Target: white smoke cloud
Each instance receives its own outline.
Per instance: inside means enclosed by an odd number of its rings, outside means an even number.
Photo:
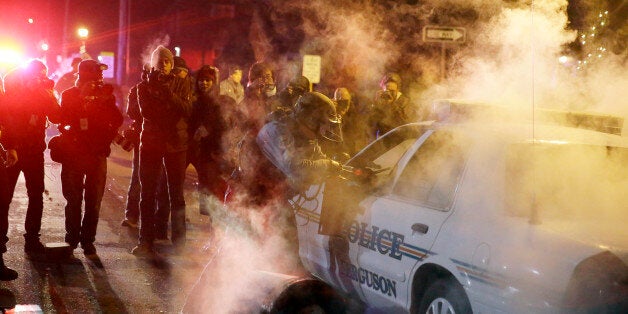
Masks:
[[[626,67],[617,56],[606,54],[604,58],[582,70],[575,70],[574,66],[566,67],[558,62],[564,45],[576,40],[577,32],[567,28],[568,24],[566,9],[567,1],[558,0],[554,1],[536,1],[516,7],[503,7],[490,19],[469,30],[469,36],[473,38],[473,46],[465,49],[457,54],[454,68],[447,80],[432,86],[427,91],[420,91],[416,94],[425,104],[436,98],[454,98],[469,99],[522,108],[548,108],[572,111],[594,111],[627,117],[628,112],[618,101],[628,96],[628,92],[624,87],[628,79]]]

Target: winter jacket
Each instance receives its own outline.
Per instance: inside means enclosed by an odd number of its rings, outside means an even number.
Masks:
[[[12,138],[15,148],[20,155],[35,154],[41,154],[46,149],[45,132],[49,121],[55,123],[59,123],[59,105],[52,89],[53,81],[43,82],[37,85],[25,78],[20,71],[11,71],[5,78],[5,95],[3,101],[7,116],[11,118],[11,123],[7,125],[8,131],[12,134]]]
[[[111,151],[110,145],[123,121],[123,117],[117,106],[110,85],[105,85],[105,87],[101,87],[94,90],[86,91],[81,91],[81,88],[75,86],[63,92],[61,104],[61,117],[60,130],[65,130],[69,125],[69,130],[65,131],[69,135],[76,140],[78,150],[84,154],[89,154],[95,156],[103,156],[108,157]]]
[[[221,113],[221,108],[216,98],[205,95],[199,95],[193,105],[192,114],[190,118],[190,137],[193,137],[199,127],[203,126],[207,130],[208,136],[201,138],[198,143],[198,157],[204,160],[218,160],[222,150],[222,138],[226,126]],[[219,96],[223,98],[228,96]]]
[[[187,121],[191,112],[191,92],[189,82],[184,79],[171,75],[166,75],[158,79],[154,79],[142,82],[138,86],[138,102],[143,120],[141,139],[141,143],[142,147],[150,147],[151,149],[164,150],[167,152],[178,152],[187,150],[188,146],[188,125]]]

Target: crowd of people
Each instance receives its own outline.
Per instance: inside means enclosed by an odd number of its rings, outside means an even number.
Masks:
[[[199,212],[215,220],[224,206],[267,212],[268,219],[260,229],[272,228],[276,217],[291,217],[285,213],[286,198],[318,179],[339,170],[342,164],[369,142],[395,127],[416,120],[417,114],[409,98],[401,93],[401,77],[395,73],[388,73],[381,79],[379,91],[368,105],[355,103],[351,91],[344,87],[338,87],[331,98],[315,90],[307,77],[297,76],[278,92],[274,69],[267,62],[258,62],[249,67],[247,86],[242,86],[243,70],[237,65],[229,67],[227,77],[221,80],[220,70],[207,64],[192,72],[183,59],[162,45],[152,52],[150,64],[144,66],[140,82],[129,90],[125,115],[132,121],[127,129],[119,133],[124,120],[123,112],[117,106],[112,86],[104,83],[102,73],[108,67],[94,60],[73,59],[73,71],[55,83],[48,78],[46,65],[37,59],[4,75],[0,100],[1,143],[6,151],[0,171],[0,254],[6,253],[9,208],[19,173],[24,173],[29,202],[25,222],[25,252],[29,257],[40,258],[46,249],[39,240],[43,209],[44,177],[44,152],[46,148],[46,128],[55,123],[61,133],[48,143],[52,159],[60,163],[62,191],[65,198],[65,241],[74,250],[80,245],[85,255],[94,255],[99,213],[107,175],[107,162],[112,141],[133,150],[133,168],[122,226],[139,229],[138,243],[130,253],[142,257],[153,256],[158,241],[171,241],[176,253],[182,251],[186,242],[186,205],[183,185],[187,168],[192,165],[198,175]],[[18,273],[4,265],[0,256],[0,280],[14,280]]]

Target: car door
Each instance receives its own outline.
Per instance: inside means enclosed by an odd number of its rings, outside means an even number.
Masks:
[[[420,138],[399,162],[394,172],[394,180],[391,188],[380,195],[375,196],[359,220],[354,222],[355,233],[350,239],[355,241],[359,247],[358,258],[359,267],[365,278],[361,288],[367,302],[374,306],[385,308],[397,307],[404,308],[409,304],[412,280],[411,273],[415,266],[438,252],[429,251],[440,228],[450,214],[455,194],[464,166],[464,145],[450,131],[428,131]]]
[[[347,236],[352,228],[349,223],[359,216],[369,199],[368,192],[372,186],[385,185],[392,181],[388,173],[425,130],[425,125],[409,125],[387,134],[364,149],[346,165],[346,169],[360,169],[364,168],[377,169],[378,174],[364,180],[346,172],[351,178],[343,176],[330,178],[323,185],[313,186],[306,192],[293,199],[292,203],[296,211],[300,251],[300,256],[306,268],[316,276],[351,295],[363,299],[360,288],[361,282],[357,259],[359,244],[348,241]]]

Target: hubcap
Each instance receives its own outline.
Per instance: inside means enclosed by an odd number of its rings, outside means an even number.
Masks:
[[[426,312],[426,314],[454,314],[456,313],[451,303],[447,300],[443,298],[435,298],[431,303],[428,308]]]

